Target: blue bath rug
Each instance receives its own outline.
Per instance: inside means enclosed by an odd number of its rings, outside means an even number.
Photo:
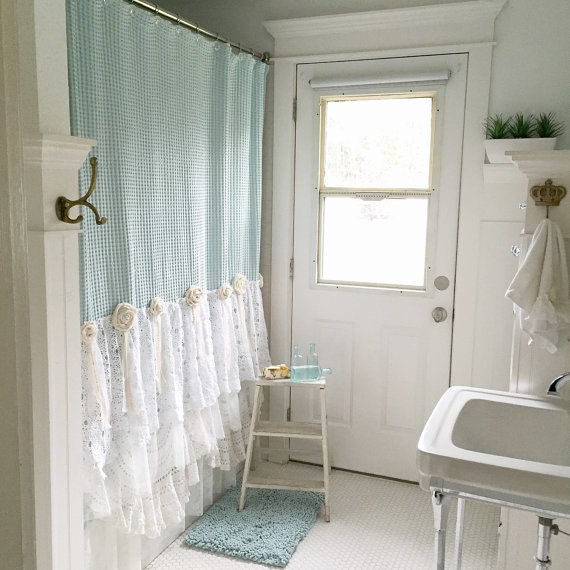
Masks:
[[[305,536],[314,524],[324,502],[323,494],[304,491],[248,488],[244,510],[240,512],[237,511],[241,486],[241,482],[232,488],[201,517],[187,535],[184,541],[187,545],[226,555],[247,559],[259,563],[283,567],[288,563],[298,544]]]

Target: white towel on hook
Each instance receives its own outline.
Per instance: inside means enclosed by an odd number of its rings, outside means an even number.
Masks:
[[[559,331],[570,327],[569,279],[563,235],[559,227],[549,219],[544,219],[536,228],[527,254],[506,293],[506,297],[513,301],[520,309],[520,327],[535,341],[552,354],[557,351],[559,339]]]

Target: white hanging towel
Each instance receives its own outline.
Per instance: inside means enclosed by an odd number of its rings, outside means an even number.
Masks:
[[[559,227],[549,219],[545,219],[536,228],[527,254],[506,293],[506,297],[513,301],[520,309],[520,326],[531,338],[530,342],[534,341],[551,353],[558,351],[559,331],[570,327],[569,279],[563,235]]]

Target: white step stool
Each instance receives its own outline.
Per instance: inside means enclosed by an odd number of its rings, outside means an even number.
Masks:
[[[325,496],[325,521],[330,522],[329,485],[329,466],[326,409],[326,378],[310,382],[292,382],[288,380],[256,380],[252,416],[239,505],[239,511],[243,510],[245,502],[247,488],[263,488],[301,490],[323,492]],[[254,438],[261,436],[322,440],[323,466],[323,480],[300,480],[274,479],[250,475],[254,445]],[[275,387],[291,387],[297,389],[320,389],[320,402],[321,422],[282,422],[260,421],[260,415],[262,399],[261,392],[264,386]]]

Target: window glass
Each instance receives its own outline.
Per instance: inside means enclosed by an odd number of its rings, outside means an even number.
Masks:
[[[368,189],[373,188],[383,189],[394,188],[428,189],[430,184],[433,97],[400,97],[389,97],[331,100],[326,100],[324,133],[322,186],[330,188],[340,187]]]
[[[343,196],[325,196],[322,201],[322,242],[321,281],[406,287],[423,289],[425,285],[426,237],[429,198],[417,198],[369,200]]]
[[[319,265],[319,282],[417,289],[425,289],[428,217],[431,187],[434,93],[367,96],[321,97],[321,119]]]

